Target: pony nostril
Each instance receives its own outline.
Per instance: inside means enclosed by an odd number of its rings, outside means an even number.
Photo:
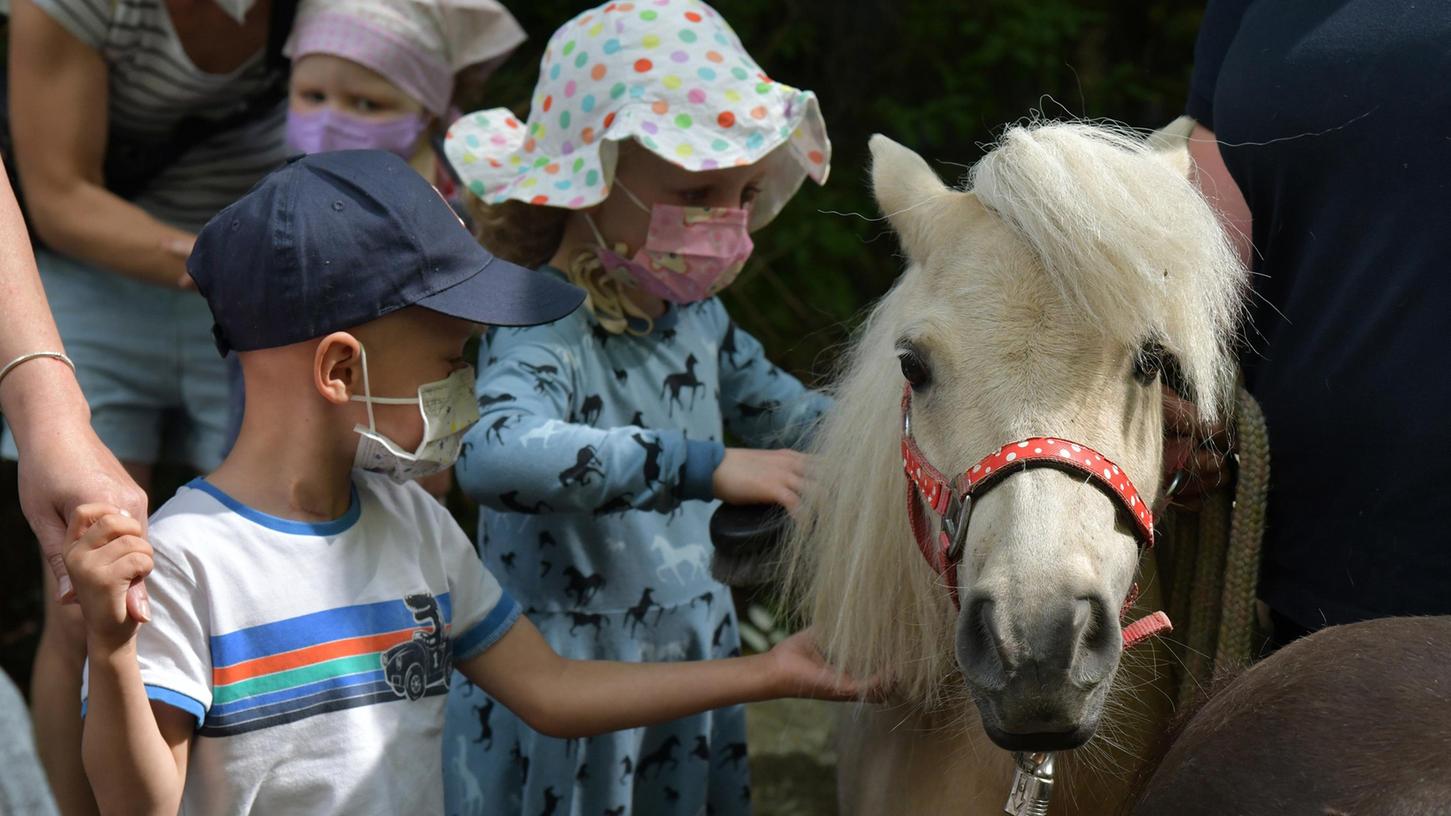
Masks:
[[[1001,664],[1007,669],[1011,669],[1015,661],[1012,660],[1007,647],[1007,639],[1002,629],[1001,622],[995,614],[995,603],[989,599],[979,602],[978,612],[982,629],[987,636],[990,645],[996,653]]]
[[[1075,604],[1074,624],[1079,643],[1089,650],[1098,651],[1105,647],[1113,634],[1105,603],[1099,596],[1078,599]],[[1079,623],[1080,616],[1085,620],[1084,624]]]
[[[1097,682],[1105,678],[1115,665],[1121,647],[1119,629],[1108,613],[1109,607],[1100,596],[1091,596],[1075,600],[1073,615],[1073,629],[1076,647],[1076,653],[1073,662],[1074,674],[1080,682]]]
[[[957,636],[957,654],[959,665],[965,676],[974,686],[986,689],[1001,688],[1006,681],[1007,672],[1013,664],[1007,647],[1002,624],[997,618],[994,602],[985,598],[977,598],[968,603],[961,619]]]

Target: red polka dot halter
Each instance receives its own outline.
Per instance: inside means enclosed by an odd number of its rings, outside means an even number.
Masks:
[[[962,555],[974,500],[1010,476],[1033,467],[1050,467],[1086,477],[1113,499],[1133,527],[1141,551],[1154,545],[1153,512],[1124,471],[1103,455],[1089,446],[1054,437],[1032,437],[1008,444],[991,453],[956,478],[949,478],[927,461],[911,434],[910,414],[912,386],[904,385],[901,405],[903,421],[901,445],[904,471],[907,477],[907,507],[914,538],[926,562],[944,579],[955,608],[960,608],[956,571]],[[1165,613],[1156,612],[1123,629],[1124,649],[1154,634],[1172,629]],[[1135,585],[1122,605],[1121,616],[1126,614],[1138,596]],[[933,531],[923,508],[925,504],[939,519]]]

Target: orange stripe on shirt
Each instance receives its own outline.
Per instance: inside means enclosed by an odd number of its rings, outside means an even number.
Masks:
[[[413,632],[420,630],[411,628],[393,632],[342,639],[275,655],[271,655],[213,670],[213,686],[220,686],[277,672],[314,664],[337,658],[384,650],[397,643],[409,640]]]

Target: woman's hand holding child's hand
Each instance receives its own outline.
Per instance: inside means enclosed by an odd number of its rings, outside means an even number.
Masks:
[[[817,647],[812,630],[808,628],[796,633],[772,648],[768,655],[774,662],[774,668],[779,679],[781,695],[837,701],[856,701],[877,702],[883,698],[883,690],[878,680],[860,681],[829,665]]]
[[[141,522],[108,505],[82,505],[74,515],[67,539],[65,562],[86,622],[88,643],[111,650],[123,646],[134,637],[139,623],[127,612],[127,594],[132,585],[143,580],[152,570],[152,548],[145,538]],[[141,623],[149,620],[149,604],[141,603]]]
[[[729,504],[779,504],[792,513],[797,508],[806,480],[807,456],[791,449],[761,450],[745,448],[726,448],[724,457],[712,476],[715,497]]]

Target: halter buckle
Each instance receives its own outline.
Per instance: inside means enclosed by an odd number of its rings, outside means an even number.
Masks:
[[[949,546],[946,555],[948,562],[944,568],[959,560],[964,550],[968,527],[972,510],[972,496],[954,489],[946,511],[941,518],[941,526],[949,542]]]

